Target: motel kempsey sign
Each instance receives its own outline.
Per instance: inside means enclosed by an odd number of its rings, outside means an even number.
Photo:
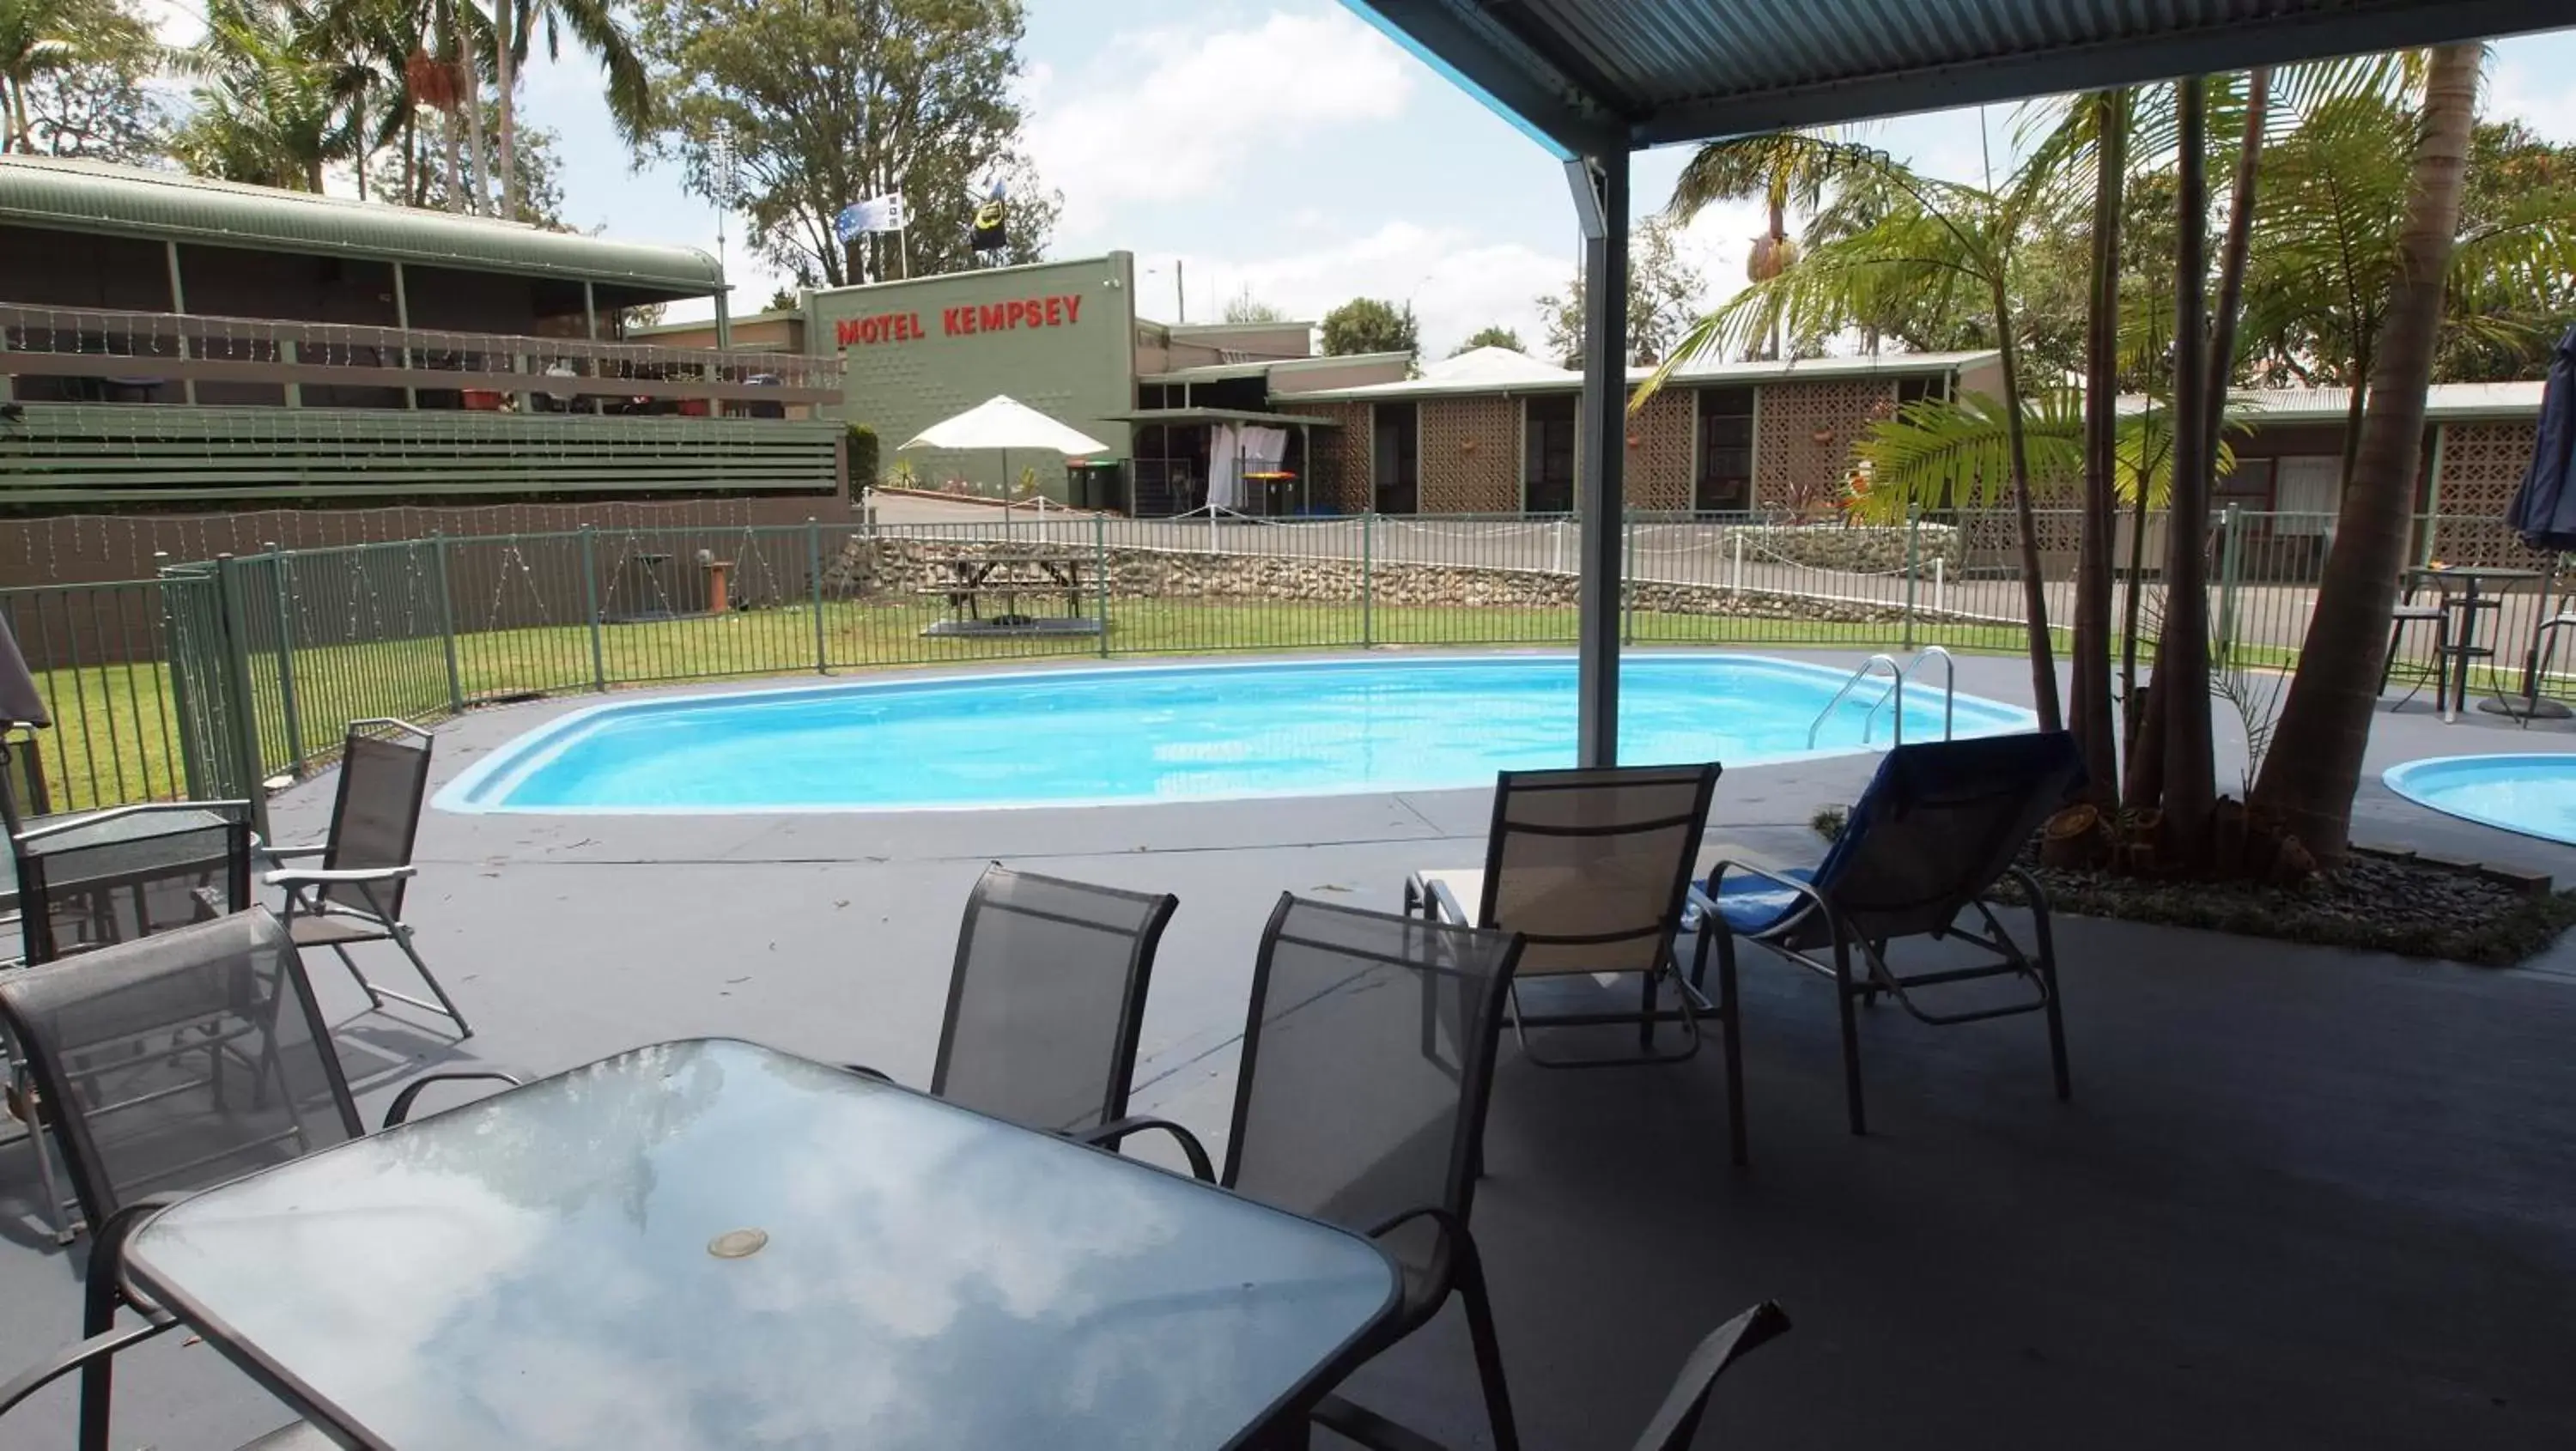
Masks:
[[[948,307],[941,310],[940,335],[955,337],[1005,332],[1028,328],[1051,328],[1076,325],[1084,298],[1079,294],[1056,294],[997,302]],[[914,342],[931,336],[920,313],[907,311],[838,319],[834,324],[838,348]]]

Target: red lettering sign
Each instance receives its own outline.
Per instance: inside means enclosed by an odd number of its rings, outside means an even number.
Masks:
[[[1082,301],[1081,294],[1060,294],[999,302],[943,307],[940,333],[944,336],[968,336],[1027,328],[1067,326],[1078,323]],[[918,312],[887,313],[834,320],[835,339],[840,348],[922,340],[930,335]]]

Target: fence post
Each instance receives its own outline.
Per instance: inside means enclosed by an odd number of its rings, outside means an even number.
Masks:
[[[1937,615],[1946,615],[1946,554],[1935,554],[1932,565],[1934,577],[1933,612]]]
[[[276,613],[277,659],[284,725],[287,739],[291,771],[300,776],[305,759],[296,695],[294,663],[295,647],[291,620],[292,592],[288,577],[292,553],[269,544]]]
[[[1623,541],[1620,600],[1622,635],[1622,643],[1633,644],[1635,639],[1634,616],[1636,561],[1635,535],[1636,521],[1634,510],[1623,510]]]
[[[1743,587],[1743,525],[1728,529],[1728,536],[1731,548],[1731,568],[1729,584],[1730,592],[1741,595]]]
[[[263,785],[264,773],[252,700],[246,615],[237,563],[230,554],[219,554],[214,562],[222,645],[222,674],[227,714],[232,718],[231,745],[242,795],[249,800],[253,830],[264,839],[272,839]]]
[[[593,526],[585,523],[578,528],[579,553],[585,614],[587,619],[595,691],[604,693],[607,687],[604,659],[604,647],[596,568],[595,538]]]
[[[223,794],[211,784],[198,724],[204,717],[192,707],[191,677],[201,672],[206,658],[204,598],[202,592],[208,584],[201,575],[179,573],[169,565],[167,553],[155,551],[155,577],[159,582],[173,719],[179,726],[177,740],[188,797],[208,800]]]
[[[2214,661],[2223,666],[2230,660],[2235,636],[2235,620],[2238,596],[2239,552],[2239,505],[2228,504],[2221,515],[2220,569],[2220,600]]]
[[[1901,637],[1901,648],[1910,652],[1916,647],[1917,578],[1920,564],[1919,531],[1921,512],[1919,504],[1908,503],[1903,619]]]
[[[433,580],[452,712],[461,714],[464,709],[450,586],[450,572],[447,538],[442,531],[434,531],[430,542],[433,559]]]
[[[809,515],[806,527],[808,548],[809,594],[813,620],[813,633],[817,674],[828,674],[828,656],[824,618],[823,563],[820,525],[817,518]]]
[[[1092,524],[1099,649],[1099,656],[1105,660],[1111,655],[1110,629],[1110,601],[1111,595],[1105,535],[1105,514],[1095,510],[1092,517]]]
[[[1362,516],[1363,527],[1362,548],[1362,586],[1361,595],[1363,648],[1374,646],[1373,596],[1373,543],[1377,515],[1374,510]]]

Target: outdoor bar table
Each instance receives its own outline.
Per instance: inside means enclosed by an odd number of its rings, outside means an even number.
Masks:
[[[2540,571],[2525,568],[2461,565],[2440,567],[2422,566],[2407,570],[2408,584],[2430,584],[2442,594],[2444,608],[2459,611],[2458,635],[2449,649],[2453,659],[2439,663],[2445,673],[2437,676],[2437,704],[2447,722],[2467,705],[2469,668],[2473,658],[2493,658],[2496,646],[2479,644],[2477,637],[2479,613],[2486,585],[2512,586],[2546,579]]]
[[[1365,1354],[1397,1306],[1397,1270],[1369,1240],[1149,1167],[845,1071],[737,1040],[692,1040],[647,1047],[278,1166],[182,1201],[138,1228],[126,1249],[129,1286],[177,1314],[287,1403],[349,1446],[420,1451],[787,1447],[909,1448],[1216,1448],[1242,1445],[1293,1419]]]
[[[12,852],[0,855],[0,912],[20,910],[19,857],[40,858],[68,855],[79,864],[75,874],[49,874],[43,879],[49,894],[58,897],[136,891],[161,881],[207,879],[239,872],[241,879],[225,882],[226,896],[235,909],[247,905],[250,844],[247,809],[242,803],[226,802],[195,806],[181,804],[118,808],[39,819],[24,826]],[[135,905],[137,931],[150,931],[153,924],[139,899]],[[209,836],[232,836],[221,848],[209,848]],[[22,944],[32,958],[38,943]],[[22,932],[41,930],[22,922]]]

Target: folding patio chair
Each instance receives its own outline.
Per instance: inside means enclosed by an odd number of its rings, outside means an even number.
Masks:
[[[80,1376],[76,1451],[110,1451],[114,1356],[181,1324],[165,1310],[129,1296],[122,1283],[122,1256],[126,1239],[147,1217],[185,1196],[166,1192],[130,1202],[102,1223],[95,1237],[85,1273],[83,1340],[0,1384],[0,1418],[55,1381],[72,1374]],[[324,1451],[337,1443],[309,1423],[298,1421],[261,1436],[238,1451]],[[136,1311],[140,1322],[118,1326],[120,1310]]]
[[[1484,867],[1417,871],[1404,886],[1405,909],[1437,920],[1513,931],[1527,942],[1510,994],[1511,1022],[1525,1054],[1544,1067],[1585,1067],[1680,1061],[1696,1054],[1701,1016],[1717,1017],[1724,1040],[1733,1157],[1744,1162],[1737,1010],[1731,969],[1722,964],[1717,999],[1699,994],[1704,964],[1686,981],[1677,970],[1676,949],[1720,765],[1712,764],[1504,772],[1498,779]],[[1532,1014],[1524,1003],[1523,985],[1533,979],[1634,974],[1642,985],[1640,1009]],[[1551,1058],[1532,1046],[1529,1028],[1635,1025],[1639,1051],[1631,1056]],[[1660,1023],[1678,1023],[1683,1035],[1678,1049],[1658,1050],[1654,1031]],[[1659,990],[1669,976],[1673,1006],[1660,1007]]]
[[[1096,1129],[1124,1118],[1153,960],[1178,899],[1008,870],[996,862],[983,873],[969,898],[961,928],[931,1083],[932,1095],[1029,1127],[1056,1132]]]
[[[2062,731],[1911,744],[1890,749],[1834,844],[1813,870],[1776,871],[1740,860],[1720,860],[1694,900],[1717,943],[1721,973],[1732,967],[1738,935],[1836,983],[1850,1129],[1866,1132],[1854,1002],[1887,994],[1923,1023],[1943,1026],[2039,1011],[2045,1017],[2057,1096],[2071,1096],[2047,897],[2035,877],[2015,864],[2034,833],[2084,777],[2073,737]],[[1966,967],[1899,975],[1886,960],[1891,941],[1916,936],[1957,939],[1992,954],[1991,959]],[[1919,990],[1996,977],[2018,977],[2030,990],[2029,997],[1938,1013],[1917,1003]],[[2033,948],[2025,951],[1996,915],[1989,894],[2006,877],[2016,882],[2033,916]],[[1982,934],[1957,925],[1961,914],[1973,908],[1987,930]]]
[[[431,762],[433,739],[429,732],[401,720],[382,718],[352,721],[347,728],[328,839],[320,844],[268,848],[265,855],[280,863],[318,856],[319,868],[285,866],[265,874],[265,883],[285,889],[288,925],[298,948],[330,948],[379,1011],[390,1001],[444,1016],[456,1025],[458,1042],[472,1036],[472,1029],[418,951],[402,913]],[[389,941],[409,960],[435,1002],[397,991],[370,979],[348,952],[351,945]]]
[[[1378,1350],[1428,1323],[1454,1294],[1463,1302],[1496,1447],[1513,1451],[1517,1440],[1480,1260],[1467,1227],[1503,998],[1523,946],[1519,936],[1310,901],[1283,894],[1264,931],[1254,974],[1221,1184],[1254,1199],[1370,1235],[1395,1259],[1402,1273],[1403,1308]],[[1114,1124],[1083,1138],[1111,1146],[1133,1129]],[[1330,1426],[1342,1403],[1328,1401],[1316,1418]],[[1354,1425],[1377,1419],[1357,1412]]]
[[[254,908],[67,959],[0,975],[0,1020],[25,1058],[39,1120],[60,1148],[84,1221],[97,1226],[139,1193],[204,1187],[363,1133],[354,1100],[285,924],[263,906]],[[424,1085],[448,1080],[518,1080],[497,1070],[445,1070],[416,1078],[396,1097],[385,1123],[403,1121]]]

